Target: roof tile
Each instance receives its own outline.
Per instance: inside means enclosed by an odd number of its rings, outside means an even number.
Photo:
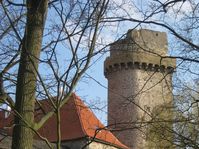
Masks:
[[[97,118],[94,114],[83,102],[79,97],[74,94],[72,94],[70,98],[66,104],[62,107],[60,111],[61,123],[61,129],[62,141],[66,141],[87,137],[104,142],[104,143],[113,145],[123,149],[129,149],[119,141]],[[47,138],[50,142],[56,142],[57,140],[57,135],[56,130],[57,126],[56,119],[56,115],[54,115],[39,129],[39,133],[43,136]],[[35,120],[38,121],[43,117],[44,113],[44,112],[48,112],[52,110],[52,106],[50,106],[49,100],[41,100],[40,102],[42,106],[43,111],[40,109],[35,111]],[[2,111],[0,113],[0,127],[1,129],[6,126],[11,124],[13,117],[11,114],[7,119],[3,118]]]

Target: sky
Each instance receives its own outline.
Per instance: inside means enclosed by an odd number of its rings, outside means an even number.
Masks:
[[[109,54],[107,53],[104,55],[89,68],[87,72],[88,75],[93,77],[96,80],[90,79],[82,79],[78,85],[75,90],[76,94],[82,98],[86,103],[94,112],[99,119],[105,124],[106,124],[107,118],[107,93],[108,95],[107,86],[107,80],[104,76],[104,61]],[[113,25],[113,26],[110,31],[105,30],[101,35],[100,39],[106,40],[108,44],[109,43],[124,34],[130,29],[134,28],[137,24],[138,23],[133,23],[125,22],[118,25]],[[175,25],[175,21],[171,21],[175,19],[178,21],[182,19],[182,16],[187,14],[191,11],[192,11],[191,5],[187,2],[184,3],[178,3],[174,8],[167,12],[166,17],[168,18],[164,18],[165,21],[168,20],[172,22],[174,26]],[[148,6],[149,8],[150,3],[146,3],[150,1],[151,0],[142,0],[138,1],[135,1],[135,5],[138,7],[128,5],[128,3],[124,4],[123,5],[124,10],[120,10],[115,12],[117,15],[122,13],[127,12],[135,18],[141,18],[141,14],[139,10],[143,9],[147,12]],[[178,50],[176,50],[178,47],[177,45],[175,50],[174,47],[173,43],[174,37],[166,30],[158,26],[150,25],[143,25],[138,27],[138,29],[142,27],[143,28],[152,29],[158,31],[162,31],[167,32],[168,36],[169,46],[169,53],[172,55],[176,55],[180,54]],[[122,2],[123,1],[118,0],[114,0],[117,5],[122,5]],[[152,20],[160,19],[164,19],[159,16],[154,17]],[[179,13],[176,17],[175,12],[179,10],[181,10],[181,14]],[[183,79],[186,80],[193,80],[193,78],[191,78],[189,74],[187,74],[189,79]],[[176,73],[176,75],[181,75],[180,73]],[[113,15],[115,15],[114,12]],[[136,8],[134,9],[131,8]]]
[[[74,91],[77,95],[81,97],[85,102],[95,113],[100,120],[106,125],[107,113],[107,93],[108,95],[107,88],[107,80],[104,76],[104,61],[109,54],[110,53],[106,53],[96,57],[92,60],[91,65],[84,76],[80,81]],[[111,16],[126,16],[124,17],[130,16],[136,19],[144,18],[142,17],[151,13],[152,5],[153,0],[134,0],[132,4],[132,0],[110,0],[113,2],[116,9],[111,10],[108,15]],[[121,23],[109,23],[110,27],[105,28],[107,29],[102,30],[98,38],[98,42],[103,42],[103,44],[108,44],[114,41],[119,38],[129,30],[137,26],[137,23],[131,23],[126,21]],[[188,1],[179,3],[172,9],[165,14],[166,17],[164,19],[162,16],[156,15],[152,18],[149,18],[149,20],[159,20],[159,19],[167,21],[168,20],[172,21],[173,19],[180,20],[182,16],[191,11],[192,9]],[[141,25],[136,28],[143,28],[152,29],[158,31],[166,31],[168,34],[168,31],[158,26],[151,25],[147,24],[148,25]],[[49,18],[55,24],[57,20],[55,16],[49,14],[48,20]],[[172,44],[172,35],[169,33],[168,38],[170,47],[174,47]],[[63,53],[63,51],[61,48],[57,50],[58,54],[62,55],[67,55],[67,53]],[[177,19],[175,13],[179,8],[182,12],[182,14],[178,14]],[[66,57],[61,57],[62,61],[65,59],[66,61]],[[170,52],[174,55],[178,52],[172,53],[173,48]],[[49,39],[47,36],[44,42]],[[163,0],[160,2],[164,2],[168,0]],[[174,26],[176,21],[173,21]],[[198,3],[198,0],[194,1]],[[90,75],[93,78],[89,78]]]
[[[83,101],[91,108],[100,120],[102,120],[103,123],[106,123],[107,111],[107,87],[107,80],[104,76],[104,67],[103,63],[105,59],[106,56],[104,56],[94,64],[86,73],[90,76],[94,78],[95,79],[87,78],[82,78],[78,84],[75,90],[75,93],[79,96],[80,96]],[[103,86],[99,85],[102,84]],[[97,81],[99,82],[96,82]]]

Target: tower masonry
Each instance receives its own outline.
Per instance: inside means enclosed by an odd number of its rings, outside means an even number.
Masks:
[[[165,131],[171,132],[172,126],[171,122],[166,124],[172,117],[172,113],[168,112],[170,107],[172,107],[172,74],[176,66],[176,60],[167,56],[168,48],[167,37],[166,33],[142,29],[140,30],[130,30],[124,39],[121,39],[111,44],[110,49],[110,56],[105,60],[104,69],[105,76],[108,80],[108,124],[121,142],[133,149],[144,149],[151,148],[149,149],[171,148],[172,135]],[[164,138],[160,133],[164,133]],[[167,111],[166,115],[163,111]]]

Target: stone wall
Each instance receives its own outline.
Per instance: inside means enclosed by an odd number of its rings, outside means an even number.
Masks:
[[[82,138],[80,139],[76,139],[69,141],[64,141],[66,142],[63,141],[61,145],[62,145],[62,149],[80,149],[85,146],[88,142],[86,138]],[[89,149],[87,145],[85,148],[85,149]]]
[[[89,139],[84,138],[80,139],[74,140],[62,142],[62,149],[83,149],[81,148],[88,149],[119,149],[119,148],[106,144],[105,143],[97,142],[93,140],[90,142],[89,143]]]
[[[8,136],[5,136],[0,134],[0,141],[1,139],[0,144],[0,149],[11,149],[12,143],[12,137]],[[46,142],[39,140],[34,140],[33,143],[33,147],[31,148],[36,149],[49,149],[49,147],[46,143]],[[56,144],[51,143],[52,148],[55,149],[56,149]]]
[[[97,142],[92,142],[89,146],[89,148],[87,149],[119,149],[119,148],[105,144]]]
[[[151,122],[155,117],[159,117],[154,113],[161,114],[163,110],[157,107],[172,107],[172,87],[171,82],[172,74],[175,68],[175,59],[167,58],[167,41],[165,33],[147,30],[140,30],[138,31],[129,31],[126,38],[118,41],[112,44],[110,49],[111,49],[110,57],[107,58],[105,62],[105,75],[108,80],[108,123],[114,131],[113,132],[120,141],[131,148],[138,149],[149,148],[151,149],[156,148],[158,149],[162,143],[161,139],[154,136],[155,132],[149,132],[152,130],[159,130],[156,132],[160,133],[162,126],[166,127],[165,123]],[[161,119],[161,121],[167,121],[173,117],[169,114]],[[171,135],[167,138],[161,138],[164,139],[172,139]],[[168,129],[170,129],[172,124],[168,124]],[[163,142],[167,148],[167,142]],[[152,141],[158,143],[148,143]],[[156,109],[160,110],[158,113]]]

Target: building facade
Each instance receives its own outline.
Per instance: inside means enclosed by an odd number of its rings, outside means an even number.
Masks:
[[[127,149],[129,148],[122,143],[106,128],[94,114],[84,103],[80,98],[73,93],[66,104],[60,109],[60,116],[61,122],[60,120],[61,138],[61,148],[64,149]],[[0,149],[10,149],[12,140],[11,136],[12,136],[13,115],[12,110],[8,117],[5,111],[0,111]],[[48,119],[46,123],[38,130],[38,133],[52,143],[52,147],[56,149],[57,135],[57,124],[56,115],[54,115]],[[47,113],[52,110],[53,107],[48,99],[43,99],[45,100],[40,100],[40,105],[36,105],[35,116],[35,120],[38,121],[43,117],[45,113]],[[48,145],[43,141],[36,135],[34,140],[33,149],[49,149]]]

